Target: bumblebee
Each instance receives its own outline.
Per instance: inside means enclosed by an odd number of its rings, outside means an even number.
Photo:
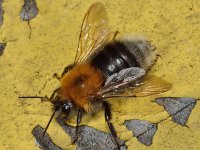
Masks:
[[[156,59],[156,54],[153,47],[150,42],[144,39],[135,39],[130,36],[126,36],[117,40],[115,39],[116,33],[111,32],[108,23],[105,6],[101,3],[98,2],[91,5],[84,17],[79,38],[78,46],[75,59],[73,64],[66,67],[61,76],[55,75],[60,81],[60,87],[54,91],[49,100],[49,101],[53,103],[55,109],[44,132],[44,135],[51,121],[56,113],[62,114],[66,119],[74,109],[77,113],[77,123],[75,133],[76,136],[73,142],[75,142],[78,138],[78,128],[81,122],[82,115],[85,113],[89,113],[98,111],[103,108],[105,112],[105,120],[118,149],[121,149],[117,139],[117,135],[114,127],[111,121],[111,113],[110,104],[105,100],[109,98],[148,96],[154,94],[165,92],[171,89],[172,85],[159,77],[146,75],[146,73],[154,63]]]

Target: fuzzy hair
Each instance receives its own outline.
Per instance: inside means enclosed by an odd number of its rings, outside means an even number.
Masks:
[[[156,57],[155,46],[150,43],[150,41],[149,41],[143,37],[135,36],[131,35],[127,35],[123,37],[118,40],[123,43],[131,53],[132,53],[140,67],[146,70],[146,71],[150,69],[151,66],[155,63],[156,59]]]
[[[104,79],[102,74],[100,71],[89,64],[80,64],[73,69],[66,73],[61,80],[61,96],[66,100],[72,101],[77,107],[82,108],[86,111],[88,112],[89,111],[92,109],[92,105],[89,99],[88,98],[93,95],[101,88],[104,81]]]

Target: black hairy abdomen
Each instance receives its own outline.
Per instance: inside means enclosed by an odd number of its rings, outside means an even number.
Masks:
[[[139,67],[135,57],[123,43],[118,41],[115,41],[115,42],[107,44],[97,55],[92,58],[92,65],[100,69],[105,76],[108,77],[113,74],[120,71],[120,70],[131,67]]]

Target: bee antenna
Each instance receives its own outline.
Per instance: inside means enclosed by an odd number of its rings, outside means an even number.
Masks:
[[[52,115],[43,133],[42,137],[44,137],[45,134],[54,116],[57,111],[58,110],[55,110]]]
[[[34,98],[32,99],[36,98],[40,98],[42,102],[47,101],[49,101],[49,98],[46,96],[20,96],[17,98]]]
[[[42,96],[19,96],[19,98],[45,98]]]

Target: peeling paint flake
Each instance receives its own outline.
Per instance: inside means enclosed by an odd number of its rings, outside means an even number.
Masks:
[[[4,50],[6,46],[6,43],[0,43],[0,56],[3,55]]]
[[[97,130],[94,128],[82,125],[82,126],[79,127],[78,134],[78,139],[77,142],[76,140],[77,150],[90,150],[88,149],[95,150],[113,150],[117,148],[115,143],[113,139],[112,138],[111,134]],[[57,119],[58,122],[67,134],[73,139],[74,139],[75,135],[75,127],[73,127],[64,123],[60,120],[62,119]],[[127,148],[126,144],[125,146],[125,141],[118,139],[119,144],[121,145],[120,150],[126,150]]]
[[[140,120],[128,120],[124,122],[124,124],[127,128],[129,130],[133,132],[133,136],[135,136],[138,140],[140,142],[145,145],[150,146],[152,143],[153,137],[155,134],[157,130],[157,125],[149,122],[148,121]]]
[[[37,16],[38,12],[38,10],[37,5],[35,0],[25,0],[24,4],[20,13],[21,19],[24,21],[29,21]]]
[[[193,108],[195,107],[196,103],[196,99],[188,97],[164,97],[162,98],[158,98],[155,100],[159,105],[163,106],[166,111],[172,116],[172,120],[176,123],[185,126],[190,115]]]
[[[3,23],[3,16],[4,10],[3,12],[2,6],[3,0],[0,0],[0,27]]]
[[[91,127],[85,126],[83,125],[79,127],[78,134],[78,139],[76,142],[77,148],[75,149],[80,150],[90,150],[88,149],[95,150],[113,150],[117,148],[115,143],[112,139],[112,136],[108,133],[104,133],[106,132],[99,131]],[[36,139],[37,143],[42,150],[62,150],[62,148],[61,148],[55,144],[53,142],[47,132],[44,136],[45,137],[42,136],[44,131],[44,129],[38,125],[32,130],[32,133]],[[57,118],[57,121],[61,126],[64,130],[71,138],[73,140],[75,136],[75,127],[65,124],[61,119]],[[126,144],[125,146],[125,141],[118,139],[118,141],[120,144],[121,145],[120,150],[126,150],[127,148]]]
[[[44,130],[41,126],[37,125],[32,131],[32,133],[36,139],[37,143],[42,150],[62,150],[62,149],[52,142],[52,141],[49,135],[48,134],[47,132],[44,136],[43,138],[43,134]]]

